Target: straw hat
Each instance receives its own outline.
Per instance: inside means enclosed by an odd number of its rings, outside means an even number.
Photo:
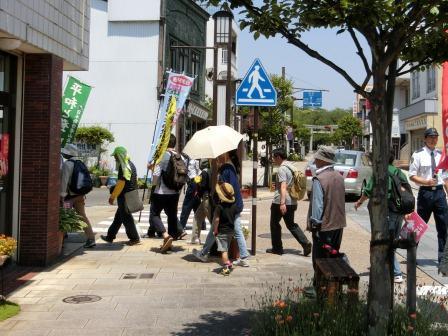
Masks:
[[[235,202],[234,190],[231,184],[227,183],[217,183],[215,189],[218,196],[221,201],[227,203],[231,203]]]

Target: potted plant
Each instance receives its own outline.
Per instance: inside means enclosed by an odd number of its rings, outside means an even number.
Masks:
[[[65,233],[71,232],[75,232],[83,230],[87,225],[84,221],[83,217],[80,216],[74,209],[70,208],[60,208],[59,232],[59,254],[61,253],[62,249],[63,240]]]
[[[0,237],[0,268],[5,263],[8,258],[12,256],[15,252],[17,247],[17,242],[14,238],[1,234]]]

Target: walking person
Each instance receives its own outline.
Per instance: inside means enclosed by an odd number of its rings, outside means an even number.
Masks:
[[[194,214],[192,229],[191,244],[201,244],[201,231],[204,227],[205,219],[208,218],[209,222],[212,223],[211,212],[211,207],[210,194],[211,190],[210,183],[211,183],[210,168],[208,168],[208,161],[207,166],[203,167],[200,176],[196,177],[197,197],[201,200],[199,205]]]
[[[111,194],[108,201],[110,205],[113,205],[116,199],[118,206],[113,221],[108,230],[107,235],[101,235],[101,239],[111,244],[116,238],[116,236],[122,224],[124,225],[126,234],[129,240],[125,244],[129,245],[129,246],[141,244],[140,239],[133,216],[127,211],[125,199],[125,195],[126,193],[137,189],[137,172],[135,166],[128,155],[127,151],[124,147],[120,146],[115,148],[112,154],[116,162],[117,172],[118,170],[117,182],[111,191]]]
[[[387,221],[391,238],[396,239],[398,238],[403,223],[404,215],[396,211],[393,206],[389,206]],[[398,168],[393,165],[395,159],[395,155],[394,151],[390,151],[389,156],[388,175],[397,175],[402,182],[408,184],[408,181],[405,174]],[[360,198],[354,205],[356,211],[364,202],[372,196],[372,192],[374,184],[373,178],[371,177],[368,182],[366,186],[363,190],[362,194]],[[398,261],[396,257],[395,249],[394,248],[393,263],[393,267],[394,283],[402,283],[403,281],[402,273]],[[390,176],[388,179],[388,190],[387,194],[388,196],[389,204],[391,204],[392,190],[392,180]]]
[[[164,154],[161,162],[154,167],[153,178],[152,182],[154,186],[154,190],[151,194],[150,213],[149,220],[150,226],[147,233],[148,237],[154,237],[154,234],[162,235],[163,241],[161,248],[161,252],[163,253],[171,249],[172,243],[174,239],[182,239],[186,234],[178,221],[177,212],[179,197],[181,188],[174,189],[174,182],[170,180],[174,176],[168,176],[170,171],[174,174],[173,170],[175,169],[173,160],[178,159],[180,165],[183,161],[185,172],[185,179],[187,170],[186,168],[187,162],[182,156],[178,156],[175,150],[176,142],[176,137],[171,133],[167,150]],[[167,216],[168,226],[168,233],[165,228],[161,219],[161,215],[162,209]]]
[[[229,183],[233,187],[237,212],[235,216],[234,229],[235,230],[234,237],[237,241],[241,257],[232,264],[244,267],[249,267],[250,265],[248,261],[249,254],[247,248],[245,238],[242,231],[241,220],[241,214],[244,205],[242,199],[238,178],[239,166],[238,159],[236,155],[236,151],[233,151],[224,153],[217,157],[218,175],[218,181]],[[206,241],[201,251],[193,249],[193,255],[198,259],[204,262],[206,262],[211,248],[215,242],[215,238],[213,234],[213,229],[211,228],[207,236]]]
[[[344,196],[345,194],[344,180],[340,173],[334,170],[335,158],[335,152],[331,147],[325,146],[321,146],[315,154],[314,159],[317,170],[313,181],[309,207],[307,229],[312,232],[313,245],[312,254],[313,267],[315,270],[315,260],[321,258],[326,258],[328,254],[329,249],[339,251],[342,240],[343,233],[343,229],[346,225],[345,200]]]
[[[80,165],[82,170],[88,173],[87,169],[82,161],[74,159],[79,156],[77,147],[73,144],[67,144],[61,151],[61,156],[66,160],[62,163],[61,170],[61,187],[60,191],[61,203],[69,203],[82,218],[87,225],[84,229],[84,232],[87,238],[84,247],[89,248],[96,246],[95,237],[91,224],[85,212],[85,204],[86,194],[76,194],[71,188],[72,182],[77,185],[77,181],[72,181],[74,176],[73,172],[74,172],[75,165]]]
[[[271,207],[270,225],[272,248],[266,250],[267,253],[271,253],[280,255],[284,254],[281,236],[281,229],[280,220],[283,219],[288,229],[303,249],[303,255],[307,256],[311,253],[312,245],[298,225],[294,220],[295,211],[297,210],[297,200],[292,198],[289,194],[288,188],[293,182],[293,169],[286,160],[287,156],[284,149],[275,149],[273,152],[273,162],[279,167],[277,175],[276,187],[273,200]]]
[[[440,263],[446,242],[447,236],[448,207],[444,187],[446,188],[448,180],[442,172],[438,172],[436,168],[440,161],[441,157],[441,151],[435,148],[438,140],[438,131],[434,128],[429,128],[424,133],[424,138],[425,146],[412,154],[409,170],[409,174],[410,180],[416,183],[419,187],[417,199],[417,212],[424,221],[428,222],[432,213],[435,219],[438,242],[438,262]]]
[[[183,202],[182,207],[180,218],[180,224],[182,227],[184,233],[187,223],[188,219],[192,210],[196,212],[201,201],[201,200],[198,194],[198,186],[195,180],[196,177],[200,176],[201,171],[199,165],[199,160],[191,159],[183,153],[183,155],[187,160],[188,177],[187,186]]]
[[[228,254],[229,247],[234,235],[234,228],[235,216],[238,211],[235,202],[234,192],[233,188],[230,184],[219,182],[215,187],[217,198],[217,203],[215,207],[213,218],[213,231],[217,244],[217,249],[221,254],[223,267],[219,274],[226,276],[230,275],[232,268],[232,263],[229,259]]]

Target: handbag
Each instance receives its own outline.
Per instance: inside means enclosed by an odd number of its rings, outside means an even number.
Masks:
[[[128,213],[133,213],[138,212],[143,210],[144,208],[143,202],[141,200],[137,189],[125,193],[124,197],[125,199],[125,203],[126,209]]]

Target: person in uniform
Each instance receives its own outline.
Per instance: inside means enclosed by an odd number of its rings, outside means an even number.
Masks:
[[[441,151],[435,148],[438,140],[438,131],[434,128],[429,128],[424,133],[424,138],[425,146],[412,154],[409,170],[409,174],[410,180],[419,185],[419,190],[417,200],[417,212],[424,221],[428,222],[432,212],[433,213],[436,225],[438,244],[438,261],[440,262],[446,241],[447,233],[448,208],[444,188],[445,183],[447,183],[447,177],[442,171],[438,171],[436,168],[440,161],[441,157]]]

